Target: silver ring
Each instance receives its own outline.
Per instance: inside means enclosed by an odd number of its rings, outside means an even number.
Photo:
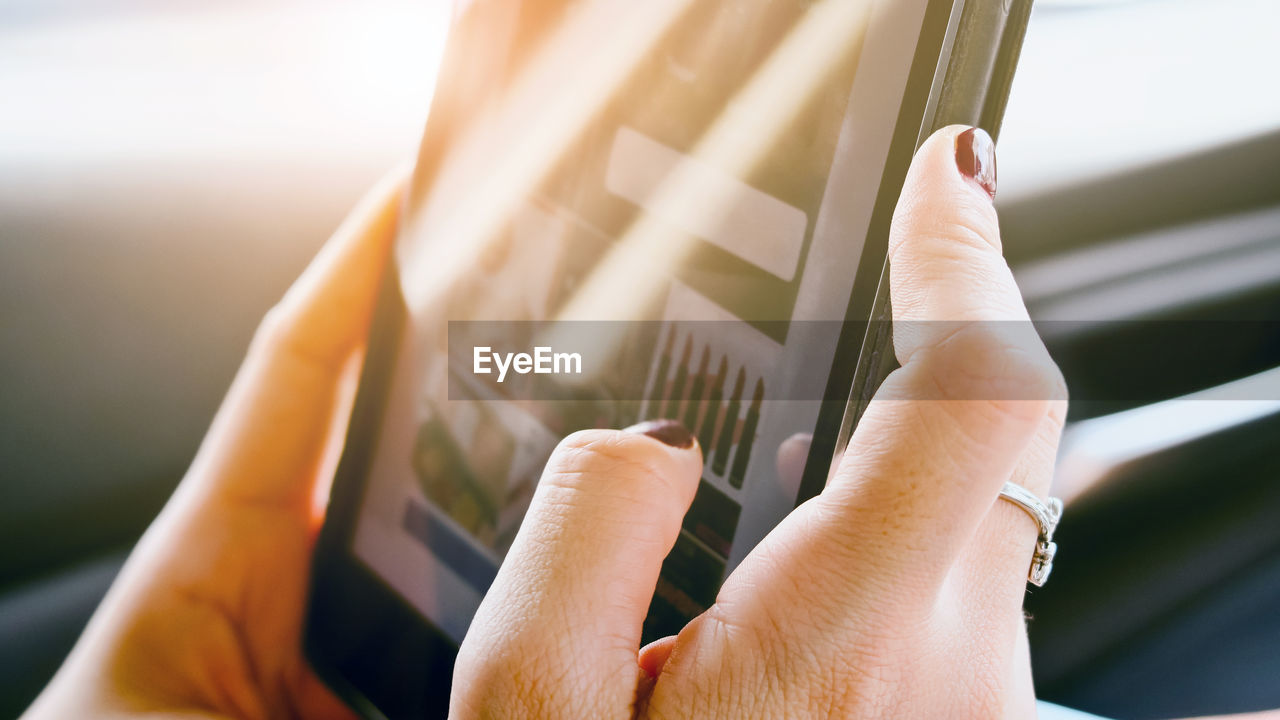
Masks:
[[[1028,582],[1038,587],[1043,586],[1051,573],[1057,545],[1051,540],[1064,510],[1061,499],[1051,497],[1044,503],[1033,493],[1021,486],[1011,482],[1006,482],[1000,493],[1001,498],[1010,502],[1022,509],[1037,522],[1039,533],[1034,554],[1028,575]]]

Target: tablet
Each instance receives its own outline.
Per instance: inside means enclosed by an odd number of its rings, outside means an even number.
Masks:
[[[454,655],[522,520],[548,455],[562,436],[585,427],[622,427],[650,418],[678,418],[698,437],[705,461],[699,489],[661,574],[643,630],[646,641],[670,635],[711,605],[725,576],[795,505],[819,491],[869,395],[891,365],[884,274],[888,224],[913,150],[933,128],[958,120],[996,130],[1026,18],[1026,3],[976,0],[477,0],[463,4],[452,28],[394,254],[383,281],[361,384],[316,554],[306,639],[308,657],[326,682],[369,717],[421,717],[446,711]]]

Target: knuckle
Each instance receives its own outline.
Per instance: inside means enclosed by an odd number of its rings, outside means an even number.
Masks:
[[[1051,402],[1065,398],[1066,388],[1061,372],[1049,357],[1030,323],[1019,322],[978,322],[959,325],[937,345],[918,355],[919,363],[938,399],[951,400],[982,401],[998,412],[1026,420],[1035,420],[1046,414]]]
[[[572,707],[586,708],[599,698],[577,679],[590,674],[575,663],[572,654],[564,651],[554,639],[527,630],[509,629],[501,639],[489,634],[475,641],[470,632],[459,651],[456,664],[451,717],[501,717],[546,718],[576,717],[565,712]]]
[[[966,194],[952,199],[950,212],[934,218],[930,229],[934,238],[952,245],[957,244],[985,251],[993,251],[997,255],[1001,254],[1002,246],[997,215],[993,205],[987,201],[976,202],[972,201],[972,194]]]
[[[1066,415],[1070,400],[1070,393],[1065,377],[1057,363],[1050,359],[1045,370],[1047,374],[1046,380],[1049,390],[1048,396],[1050,403],[1048,415],[1055,425],[1057,430],[1061,430],[1065,424]]]
[[[998,256],[1003,252],[997,213],[992,203],[976,200],[972,192],[944,191],[945,195],[939,197],[932,193],[918,193],[904,196],[896,211],[891,229],[890,246],[891,261],[912,257],[937,255],[950,256],[962,249],[975,250]]]
[[[673,460],[661,445],[646,437],[625,432],[605,430],[586,430],[572,433],[559,444],[549,463],[547,476],[555,484],[580,489],[586,486],[597,492],[632,497],[642,497],[656,490],[685,491],[679,486],[680,474],[674,466]]]
[[[264,314],[253,336],[253,344],[259,346],[284,344],[295,321],[289,307],[280,302],[274,305]]]
[[[316,341],[304,328],[305,316],[299,309],[285,300],[281,300],[267,311],[260,322],[251,341],[251,352],[259,352],[269,357],[286,358],[298,367],[311,367],[323,371],[330,371],[346,360],[344,345]]]
[[[902,639],[888,633],[864,632],[854,637],[844,652],[833,656],[824,664],[826,671],[817,673],[814,699],[820,711],[815,715],[831,717],[908,717],[911,713],[902,713],[898,701],[896,689],[901,687],[912,674],[911,663],[900,660],[909,656],[913,649],[904,645]]]

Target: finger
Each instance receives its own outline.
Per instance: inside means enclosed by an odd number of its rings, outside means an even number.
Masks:
[[[649,702],[660,676],[678,641],[677,636],[668,636],[652,642],[641,648],[638,657],[639,669],[633,716],[638,718],[646,715]]]
[[[552,455],[519,532],[462,645],[455,670],[452,700],[454,714],[561,717],[629,717],[636,691],[640,629],[664,559],[673,547],[702,472],[701,452],[692,434],[674,421],[644,423],[626,432],[599,430],[579,432],[564,440]]]
[[[1038,525],[1025,511],[1009,502],[997,499],[981,523],[975,536],[968,546],[961,560],[964,576],[970,587],[982,587],[992,607],[1020,606],[1027,589],[1027,580],[1039,532]],[[1047,414],[1014,471],[1011,480],[1042,498],[1048,498],[1059,443],[1067,408],[1065,401],[1053,401]]]
[[[652,642],[642,648],[639,654],[639,665],[648,677],[655,678],[660,674],[676,644],[677,636],[668,636]]]
[[[890,243],[895,349],[903,366],[884,383],[859,424],[831,484],[818,500],[818,513],[830,534],[823,542],[876,556],[882,578],[935,591],[995,500],[1001,485],[1011,477],[1061,381],[1029,324],[1016,285],[1000,253],[999,231],[989,191],[962,170],[973,166],[974,152],[982,153],[984,133],[951,127],[934,134],[919,150],[910,169],[892,225]],[[977,164],[994,167],[994,156],[983,155]],[[929,592],[914,594],[927,601]]]
[[[797,497],[810,450],[812,439],[812,435],[808,433],[798,433],[790,436],[779,445],[775,460],[779,481],[783,490],[787,497],[793,498]]]
[[[264,503],[308,511],[313,482],[334,426],[335,406],[340,404],[343,377],[351,375],[352,361],[364,348],[382,271],[394,238],[404,172],[396,171],[368,193],[259,327],[247,356],[190,472],[208,491],[234,502]]]

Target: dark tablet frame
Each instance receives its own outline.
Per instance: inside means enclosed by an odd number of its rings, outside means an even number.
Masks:
[[[367,718],[445,717],[457,646],[354,555],[352,541],[363,498],[366,476],[380,430],[406,312],[395,263],[389,263],[382,280],[367,353],[344,450],[331,491],[328,514],[314,553],[308,615],[304,630],[304,651],[314,670],[336,693]],[[886,250],[889,224],[910,159],[919,143],[934,129],[953,122],[981,125],[994,134],[999,125],[1031,4],[1030,0],[928,0],[846,316],[852,319],[838,342],[825,397],[850,397],[850,402],[823,402],[818,418],[797,504],[821,491],[834,455],[843,445],[875,387],[894,364],[887,324],[874,324],[872,334],[863,333],[866,318],[888,319]],[[441,146],[461,119],[445,105],[451,91],[449,52],[446,56],[414,183],[429,184]],[[465,42],[470,32],[454,33],[449,43]]]

